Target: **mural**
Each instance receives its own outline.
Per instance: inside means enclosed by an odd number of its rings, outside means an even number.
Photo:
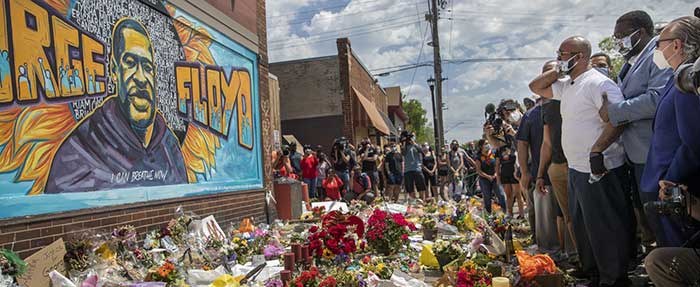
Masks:
[[[56,212],[93,207],[256,188],[263,186],[257,64],[257,55],[175,7],[155,1],[113,0],[0,0],[0,218]]]

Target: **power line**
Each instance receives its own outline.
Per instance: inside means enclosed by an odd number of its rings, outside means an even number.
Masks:
[[[426,45],[426,38],[428,29],[428,25],[426,24],[421,40],[420,44],[421,46],[420,50],[419,55],[416,61],[416,65],[421,61],[425,45]],[[414,69],[413,75],[412,75],[410,83],[407,90],[406,97],[410,96],[413,84],[417,73],[417,69]],[[428,2],[428,6],[430,6],[429,4]]]
[[[470,63],[505,62],[539,61],[553,60],[553,57],[510,57],[508,58],[479,58],[457,59],[445,59],[441,60],[446,64],[454,65]],[[377,72],[377,76],[382,75],[382,76],[397,72],[409,70],[427,66],[431,66],[434,64],[431,62],[420,62],[422,63],[400,65],[396,66],[373,69],[370,71],[381,71],[383,72]],[[390,71],[383,71],[388,69]]]

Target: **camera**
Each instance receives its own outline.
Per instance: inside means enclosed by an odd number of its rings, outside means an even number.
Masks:
[[[667,196],[661,201],[652,202],[656,210],[659,214],[670,215],[682,215],[686,212],[685,203],[685,199],[680,187],[676,186],[670,188],[665,192]]]
[[[282,148],[282,152],[283,156],[288,156],[290,155],[290,151],[289,146],[285,145]]]
[[[414,135],[412,132],[405,130],[401,132],[400,136],[400,140],[401,142],[405,142],[409,141],[413,139]]]
[[[512,101],[504,101],[499,104],[498,109],[494,104],[490,103],[487,105],[485,107],[486,124],[492,126],[494,130],[494,135],[500,134],[502,130],[503,124],[503,113],[507,111],[513,111],[517,109],[516,103]]]
[[[675,77],[674,79],[675,85],[678,89],[680,91],[684,93],[693,94],[700,96],[700,58],[691,64],[684,64],[679,67],[675,73]]]

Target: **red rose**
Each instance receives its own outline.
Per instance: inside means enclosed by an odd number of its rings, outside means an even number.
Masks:
[[[312,226],[309,230],[310,233],[316,233],[318,230],[319,229],[318,226]]]
[[[408,240],[408,235],[406,234],[402,234],[402,238],[401,236],[402,240],[406,241],[404,240]]]

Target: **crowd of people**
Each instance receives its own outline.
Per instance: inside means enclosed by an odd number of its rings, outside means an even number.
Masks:
[[[700,286],[700,252],[696,251],[700,216],[700,106],[696,79],[679,79],[680,70],[687,70],[700,56],[700,18],[693,16],[682,17],[670,22],[661,29],[656,29],[650,16],[645,11],[631,11],[619,17],[613,30],[613,38],[625,63],[618,71],[614,70],[610,57],[602,53],[593,54],[590,42],[582,36],[570,36],[559,45],[556,60],[547,61],[529,85],[534,95],[524,99],[522,107],[516,100],[503,100],[497,105],[487,105],[483,138],[461,146],[457,140],[435,151],[429,143],[417,144],[411,132],[405,131],[382,147],[375,146],[368,138],[353,146],[346,138],[336,139],[328,156],[318,147],[304,146],[304,155],[299,155],[291,145],[274,166],[279,175],[297,177],[309,185],[310,196],[323,200],[362,200],[371,202],[378,197],[390,202],[399,201],[402,193],[408,202],[456,199],[474,196],[481,197],[488,213],[498,205],[512,220],[528,220],[537,247],[548,252],[559,262],[566,261],[577,267],[572,276],[591,279],[592,286],[631,286],[627,273],[643,262],[650,279],[658,286]]]

